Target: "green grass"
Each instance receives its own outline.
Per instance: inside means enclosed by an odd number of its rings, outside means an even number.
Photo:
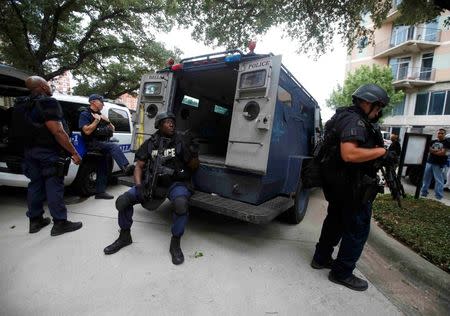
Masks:
[[[373,205],[373,215],[375,219],[384,230],[395,238],[408,246],[427,260],[449,273],[450,273],[450,206],[447,206],[437,201],[422,198],[416,200],[413,196],[409,195],[401,201],[403,208],[401,210],[388,194],[378,196]]]

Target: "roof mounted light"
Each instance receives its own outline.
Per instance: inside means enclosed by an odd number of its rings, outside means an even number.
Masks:
[[[232,54],[234,55],[229,55],[224,58],[225,63],[232,63],[239,62],[241,59],[241,55],[239,54]]]
[[[175,65],[171,66],[171,70],[174,71],[181,71],[183,68],[183,64],[181,63],[177,63],[179,64],[173,64]]]

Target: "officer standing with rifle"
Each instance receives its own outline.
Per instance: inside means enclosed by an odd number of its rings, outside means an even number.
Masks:
[[[352,274],[356,264],[360,256],[369,233],[372,207],[372,203],[377,193],[384,189],[380,186],[375,163],[378,158],[388,162],[396,159],[383,147],[383,140],[380,133],[375,129],[373,124],[382,116],[381,111],[389,102],[389,98],[385,90],[374,84],[366,84],[359,87],[352,95],[353,106],[337,109],[336,114],[325,124],[324,145],[324,152],[321,163],[323,190],[328,203],[327,215],[322,226],[321,234],[311,265],[314,269],[330,268],[329,280],[357,291],[365,291],[368,287],[368,283]],[[339,251],[336,260],[332,259],[333,248],[340,242]]]
[[[134,174],[135,186],[117,198],[116,207],[119,212],[118,221],[121,231],[118,239],[104,249],[104,254],[112,254],[132,243],[130,231],[133,213],[133,205],[150,201],[168,198],[172,202],[174,210],[173,215],[172,235],[170,249],[173,264],[177,265],[184,262],[184,257],[180,245],[180,240],[184,232],[188,217],[188,201],[193,192],[190,183],[191,175],[198,167],[198,147],[190,140],[175,131],[175,116],[171,113],[164,112],[157,115],[155,119],[155,128],[159,130],[142,144],[136,153],[135,159],[136,163]]]

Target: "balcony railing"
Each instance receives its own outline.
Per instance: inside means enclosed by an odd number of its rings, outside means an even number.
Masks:
[[[435,79],[435,68],[421,67],[403,67],[398,65],[391,67],[393,76],[393,84],[400,86],[406,82],[409,85],[417,85],[419,86],[433,83]]]
[[[428,43],[435,43],[440,41],[441,32],[439,29],[423,27],[414,27],[412,26],[394,30],[390,38],[375,44],[374,52],[376,56],[396,47],[399,47],[408,42],[411,43],[425,43],[424,48],[430,48],[425,44]]]

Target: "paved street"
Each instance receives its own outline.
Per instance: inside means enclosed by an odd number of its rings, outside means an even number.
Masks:
[[[323,218],[325,204],[319,190],[314,193],[310,202],[308,215],[300,225],[294,226],[275,221],[265,226],[257,226],[206,212],[193,211],[182,246],[187,260],[180,266],[171,265],[168,249],[170,234],[170,218],[166,203],[159,211],[151,212],[136,206],[132,235],[134,243],[114,255],[105,256],[101,250],[118,236],[117,215],[113,200],[107,201],[92,199],[80,200],[76,197],[68,197],[69,219],[83,221],[83,229],[57,237],[50,237],[50,225],[35,235],[27,234],[28,222],[25,216],[25,190],[2,189],[0,194],[2,201],[0,216],[0,315],[169,315],[365,315],[397,315],[402,313],[372,285],[366,292],[355,292],[329,282],[326,270],[315,271],[308,265],[321,227],[315,224]],[[108,190],[116,196],[126,189],[119,185]],[[204,255],[196,258],[195,253]]]

